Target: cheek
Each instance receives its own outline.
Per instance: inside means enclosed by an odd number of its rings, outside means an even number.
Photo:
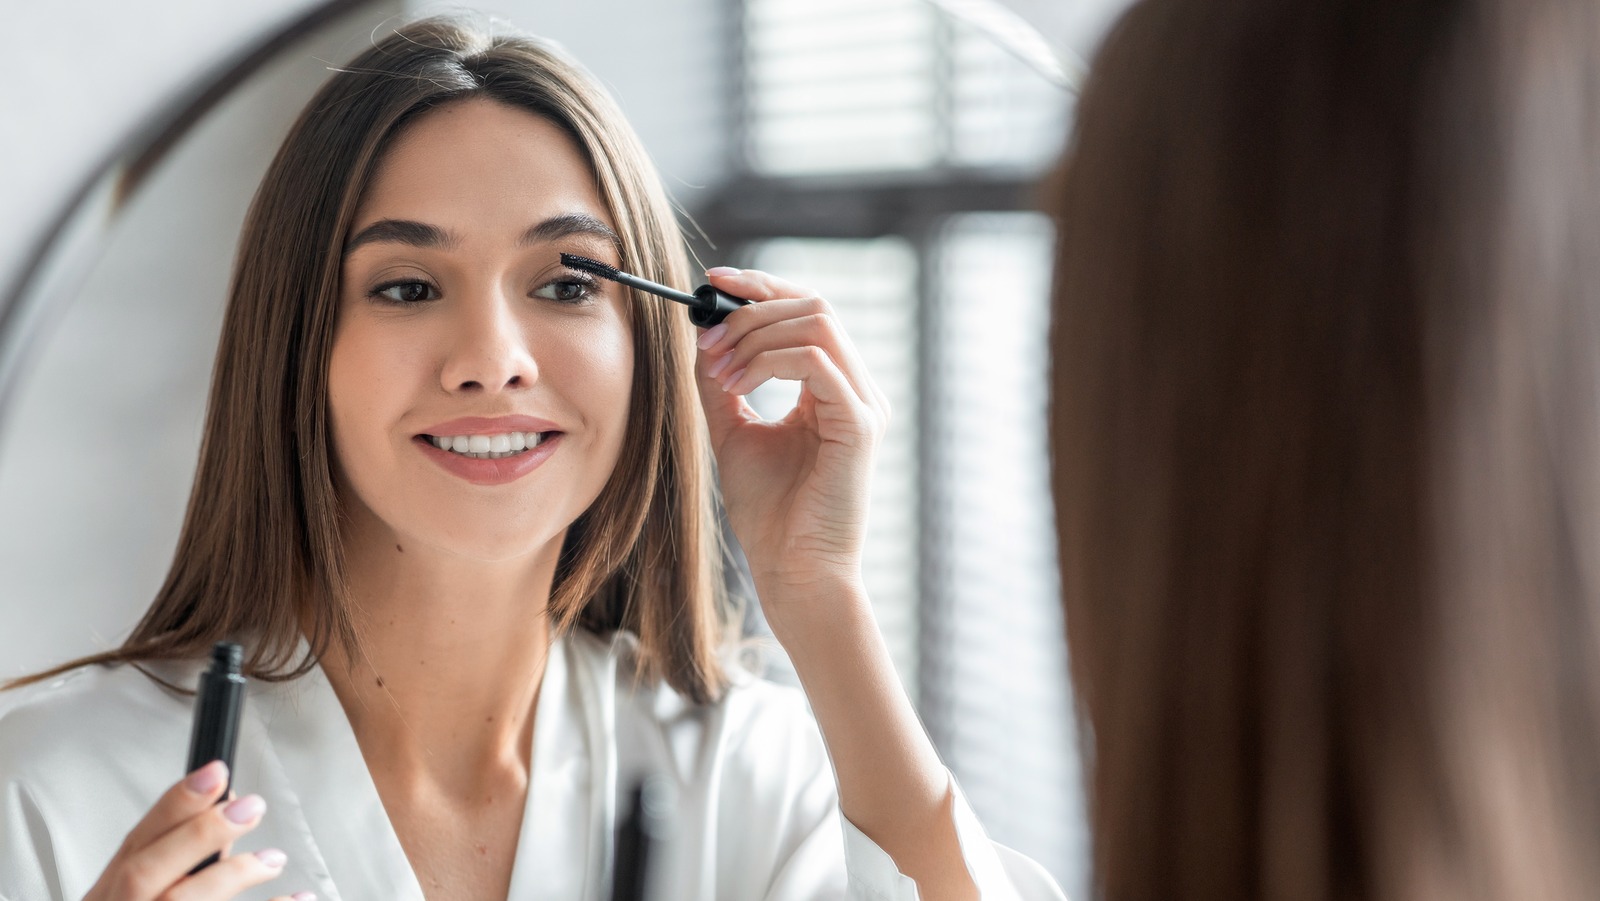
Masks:
[[[564,342],[563,359],[555,365],[570,375],[564,388],[583,408],[584,418],[615,443],[619,443],[626,424],[630,405],[634,366],[633,338],[627,322],[618,320],[573,331],[569,340]]]
[[[608,395],[616,399],[613,405],[614,423],[619,439],[625,430],[630,410],[635,361],[632,335],[625,329],[621,329],[613,338],[596,350],[605,357],[599,364],[606,379],[605,389]]]
[[[346,326],[337,331],[330,353],[328,376],[328,403],[336,440],[348,436],[347,427],[362,418],[359,411],[365,397],[361,386],[369,380],[366,374],[372,371],[372,358],[377,355],[373,343],[359,329]]]
[[[327,384],[329,426],[333,464],[341,484],[347,487],[352,469],[358,473],[366,468],[358,463],[362,457],[359,444],[352,442],[365,431],[361,426],[366,414],[363,408],[365,401],[361,386],[366,380],[364,373],[370,370],[367,361],[371,349],[346,329],[341,329],[336,335],[329,357]]]
[[[415,343],[397,342],[355,320],[342,325],[336,333],[330,353],[327,385],[329,412],[335,451],[342,457],[358,451],[365,438],[385,435],[384,423],[393,419],[404,405],[410,380],[417,364]]]

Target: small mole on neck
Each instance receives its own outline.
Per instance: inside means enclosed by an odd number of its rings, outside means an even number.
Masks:
[[[397,543],[396,548],[397,552],[403,553],[403,549],[401,545]]]
[[[376,678],[376,685],[379,687],[385,687],[385,681],[381,676]]]

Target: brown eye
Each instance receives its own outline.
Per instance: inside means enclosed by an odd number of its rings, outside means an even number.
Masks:
[[[550,282],[533,292],[534,296],[566,304],[580,304],[589,300],[593,289],[591,282],[569,278],[562,278]]]
[[[407,304],[436,299],[438,295],[433,286],[426,282],[413,280],[408,280],[382,285],[370,292],[371,296],[397,303]]]

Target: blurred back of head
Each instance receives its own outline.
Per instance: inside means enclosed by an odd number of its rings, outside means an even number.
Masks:
[[[1074,677],[1086,728],[1097,887],[1106,899],[1439,899],[1600,897],[1600,243],[1600,8],[1587,0],[1370,0],[1144,0],[1107,37],[1081,101],[1076,137],[1051,195],[1060,228],[1055,296],[1052,434],[1064,594]]]

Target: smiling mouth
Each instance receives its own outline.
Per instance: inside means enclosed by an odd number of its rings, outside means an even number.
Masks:
[[[561,433],[556,431],[541,432],[514,432],[485,435],[457,436],[446,436],[418,435],[420,439],[425,440],[440,449],[466,457],[477,459],[501,459],[525,454]]]

